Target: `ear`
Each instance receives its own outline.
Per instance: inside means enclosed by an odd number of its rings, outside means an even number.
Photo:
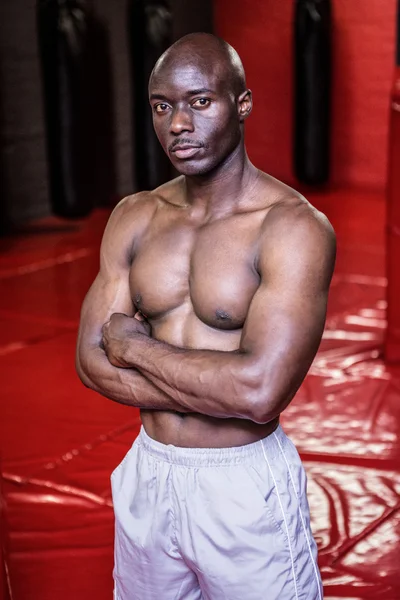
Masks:
[[[247,89],[238,97],[238,108],[240,120],[242,122],[249,116],[252,110],[252,104],[253,106],[252,98],[252,94],[251,90]]]

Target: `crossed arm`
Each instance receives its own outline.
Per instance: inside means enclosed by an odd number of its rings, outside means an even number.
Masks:
[[[108,386],[104,384],[105,364],[102,381],[93,376],[88,384],[109,397],[137,406],[185,412],[196,412],[221,418],[232,417],[246,418],[261,423],[270,421],[284,409],[293,397],[307,372],[318,348],[324,327],[328,290],[333,268],[335,252],[334,235],[329,225],[321,218],[302,208],[289,211],[277,210],[269,216],[268,235],[261,241],[259,267],[262,282],[251,303],[243,331],[239,349],[234,352],[225,352],[181,349],[153,339],[130,318],[114,314],[103,330],[103,340],[108,358],[97,346],[96,357],[108,362],[107,378]],[[110,308],[103,322],[116,312],[132,316],[129,289],[116,301],[103,299]],[[104,270],[99,277],[106,289],[115,290],[116,286],[107,286]],[[97,345],[102,335],[97,323]],[[115,266],[110,265],[110,272],[115,273]]]
[[[125,198],[116,208],[110,218],[104,233],[100,253],[100,270],[83,303],[76,352],[76,369],[81,380],[86,386],[115,401],[133,406],[167,410],[183,410],[177,402],[156,387],[137,370],[117,368],[108,359],[104,349],[102,328],[114,312],[122,312],[133,318],[133,308],[129,288],[129,273],[132,238],[140,234],[140,215],[143,211],[141,198]]]

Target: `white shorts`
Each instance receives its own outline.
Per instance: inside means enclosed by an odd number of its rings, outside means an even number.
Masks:
[[[306,476],[297,451],[279,425],[276,431],[260,442],[228,449],[185,449],[159,443],[150,438],[143,429],[124,459],[111,476],[116,525],[115,538],[114,599],[122,600],[321,600],[323,593],[317,562],[317,551],[310,527],[309,510],[306,494]]]

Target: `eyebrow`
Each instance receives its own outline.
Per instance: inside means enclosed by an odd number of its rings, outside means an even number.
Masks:
[[[212,90],[207,88],[200,88],[198,89],[190,90],[184,95],[188,96],[192,96],[200,94],[209,93],[215,94],[215,91]],[[161,100],[168,101],[168,99],[165,95],[158,93],[152,93],[150,96],[150,100]]]
[[[151,94],[150,96],[150,100],[167,100],[167,97],[161,94]]]
[[[216,93],[212,90],[207,88],[199,88],[201,89],[196,89],[188,91],[186,95],[190,96],[207,93]]]

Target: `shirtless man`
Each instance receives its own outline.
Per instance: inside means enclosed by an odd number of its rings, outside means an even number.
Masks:
[[[335,259],[335,235],[327,219],[294,190],[257,169],[248,159],[244,144],[244,122],[251,112],[252,102],[239,56],[227,43],[207,34],[192,34],[179,40],[157,62],[148,85],[156,135],[180,176],[157,189],[126,198],[113,210],[102,241],[100,271],[83,304],[76,365],[84,384],[113,400],[141,409],[142,431],[125,458],[111,476],[116,520],[114,591],[116,600],[311,600],[323,598],[316,558],[316,546],[310,530],[305,474],[296,450],[279,425],[279,414],[287,407],[307,373],[319,345],[324,327],[328,292]]]

